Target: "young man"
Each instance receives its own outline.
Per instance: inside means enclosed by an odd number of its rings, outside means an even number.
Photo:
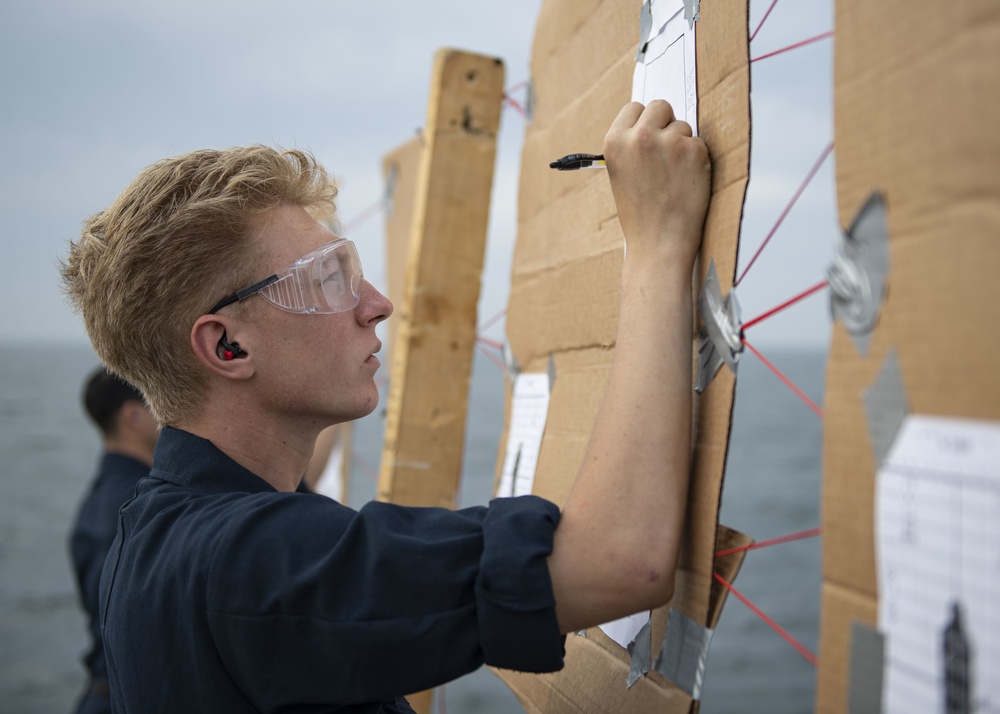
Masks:
[[[99,585],[104,562],[117,532],[119,508],[133,495],[137,482],[149,474],[158,435],[156,422],[136,388],[99,367],[87,380],[83,394],[83,403],[87,413],[102,434],[103,451],[97,474],[80,508],[70,539],[70,550],[81,602],[88,617],[92,646],[84,661],[89,674],[89,682],[77,708],[77,714],[98,714],[111,711],[107,670],[99,620]]]
[[[584,463],[563,512],[533,496],[455,512],[372,503],[355,512],[327,498],[294,493],[322,428],[368,414],[376,407],[377,325],[393,311],[390,302],[363,279],[355,247],[316,221],[330,215],[335,190],[323,169],[300,151],[279,153],[262,147],[197,152],[159,163],[144,171],[111,207],[89,221],[62,270],[68,291],[80,309],[101,359],[139,385],[164,428],[150,477],[125,509],[102,583],[101,604],[113,699],[117,711],[300,711],[411,712],[402,695],[436,686],[486,663],[530,672],[561,668],[565,633],[663,604],[671,597],[686,498],[691,436],[691,276],[708,202],[710,168],[706,147],[663,101],[625,106],[608,132],[603,152],[628,248],[623,270],[615,360]]]

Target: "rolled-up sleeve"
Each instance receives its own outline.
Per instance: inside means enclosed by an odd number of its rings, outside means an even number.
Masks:
[[[260,708],[273,709],[289,704],[287,692],[308,693],[311,701],[332,701],[345,704],[393,697],[443,684],[484,664],[530,672],[554,671],[562,668],[565,639],[559,631],[547,561],[560,512],[553,503],[534,496],[495,500],[490,506],[451,511],[435,508],[410,508],[374,502],[355,512],[320,496],[288,495],[265,499],[217,532],[206,614],[219,656],[236,685]]]
[[[533,672],[547,672],[561,669],[564,655],[564,638],[560,636],[547,558],[552,552],[554,531],[559,519],[559,511],[553,503],[534,497],[499,499],[492,502],[483,523],[484,544],[476,586],[477,611],[481,642],[486,663],[498,667]]]

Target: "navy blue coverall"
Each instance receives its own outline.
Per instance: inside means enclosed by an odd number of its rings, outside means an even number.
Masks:
[[[487,664],[525,671],[553,671],[563,667],[564,638],[559,632],[547,562],[560,512],[554,504],[534,496],[497,500],[490,505],[454,511],[370,503],[357,512],[322,495],[280,493],[202,438],[169,427],[161,432],[150,477],[139,483],[136,497],[121,510],[119,530],[101,583],[101,604],[113,702],[116,712],[412,712],[403,695],[439,685]]]
[[[107,683],[107,669],[100,629],[99,610],[99,592],[101,575],[105,560],[116,534],[118,522],[118,510],[133,495],[137,482],[149,474],[149,466],[129,456],[105,452],[101,460],[96,477],[80,508],[70,539],[70,553],[81,602],[89,620],[88,624],[92,645],[83,660],[91,679],[78,706],[77,714],[98,714],[112,712]]]

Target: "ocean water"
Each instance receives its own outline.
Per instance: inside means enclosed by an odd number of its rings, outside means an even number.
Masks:
[[[78,502],[92,477],[99,451],[98,439],[79,406],[80,385],[97,362],[86,346],[0,345],[0,608],[0,711],[16,714],[46,714],[70,710],[85,680],[80,658],[87,645],[84,616],[77,606],[66,541]],[[721,513],[722,522],[762,540],[818,526],[822,422],[750,354],[741,362],[730,454]],[[703,713],[796,714],[812,711],[815,669],[736,599],[730,596],[712,642],[702,702]],[[735,586],[814,653],[817,647],[820,579],[820,542],[813,539],[750,552]],[[477,353],[473,377],[461,504],[485,503],[489,499],[503,416],[503,376],[494,364]],[[488,671],[482,670],[448,685],[438,695],[438,709],[453,714],[494,714],[523,711],[514,696]],[[381,408],[355,427],[350,506],[359,506],[374,496],[383,418]],[[812,398],[822,404],[825,358],[823,352],[767,352],[767,356]]]

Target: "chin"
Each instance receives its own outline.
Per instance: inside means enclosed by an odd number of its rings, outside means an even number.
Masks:
[[[356,412],[350,419],[358,419],[369,415],[376,409],[379,403],[379,394],[377,389],[372,385],[372,394],[361,400],[357,407]]]

